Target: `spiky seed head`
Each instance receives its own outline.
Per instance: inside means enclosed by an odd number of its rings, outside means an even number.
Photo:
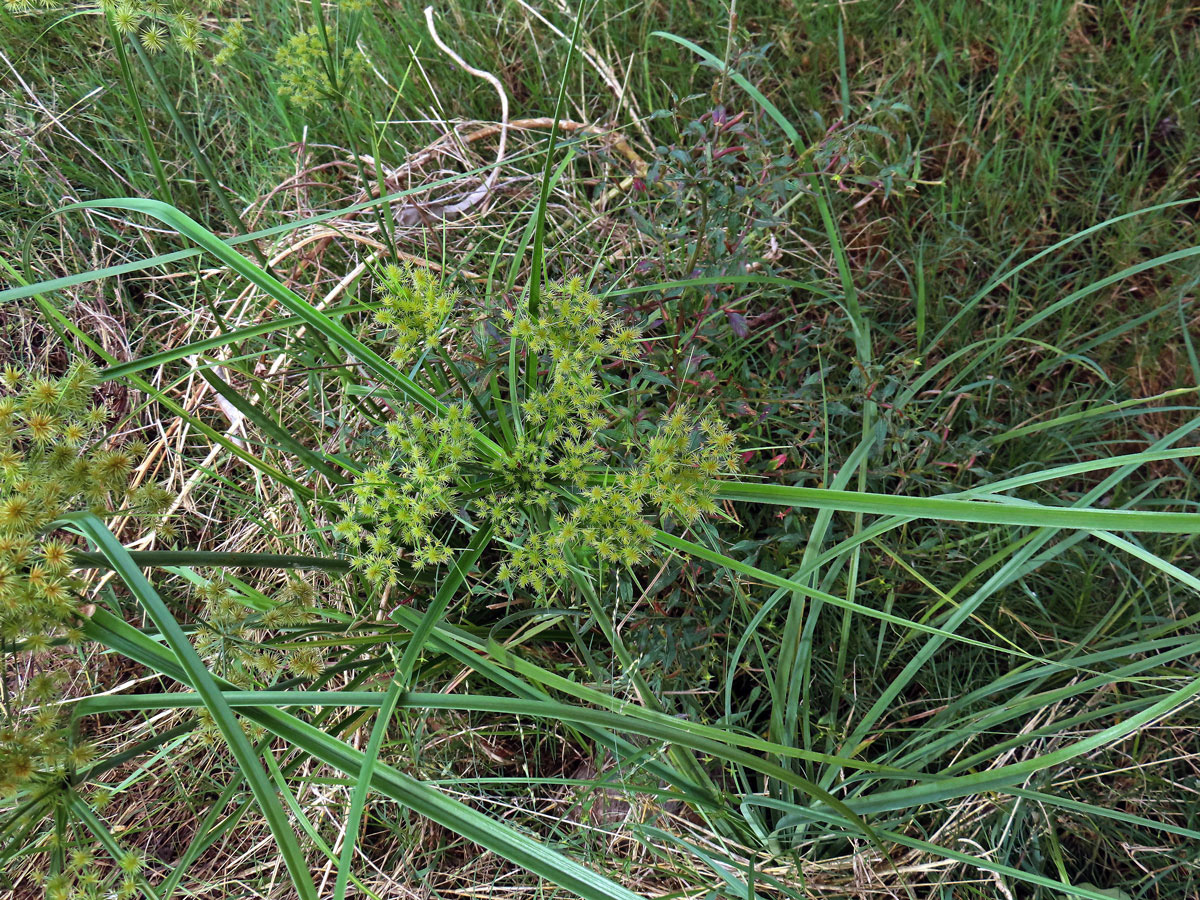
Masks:
[[[141,29],[139,36],[140,42],[147,52],[154,54],[160,53],[166,48],[168,35],[166,27],[157,22],[153,22]]]

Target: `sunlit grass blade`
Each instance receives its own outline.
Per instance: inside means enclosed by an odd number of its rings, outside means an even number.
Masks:
[[[545,274],[545,256],[546,213],[552,184],[551,176],[554,166],[554,153],[559,131],[559,123],[563,115],[571,64],[579,38],[583,15],[576,15],[571,37],[568,43],[566,59],[562,66],[559,87],[552,117],[552,121],[541,178],[538,201],[532,225],[533,230],[532,237],[533,241],[529,282],[528,307],[531,315],[537,315]]]
[[[243,397],[215,372],[210,370],[201,370],[200,375],[213,389],[266,435],[272,438],[280,448],[294,455],[334,484],[339,484],[348,480],[345,474],[324,456],[303,445],[258,407]]]
[[[425,648],[425,643],[432,631],[439,623],[449,604],[482,554],[487,548],[491,539],[492,530],[490,526],[479,530],[472,538],[468,546],[459,554],[443,576],[443,580],[423,615],[420,623],[413,633],[398,664],[395,678],[404,690],[409,690],[411,677],[420,655]]]
[[[726,481],[720,484],[717,494],[720,499],[881,515],[887,515],[948,521],[1069,529],[1123,531],[1174,534],[1200,534],[1200,513],[1182,513],[1072,507],[1056,507],[1034,504],[1012,505],[982,500],[966,500],[947,497],[912,497],[766,484],[743,484]]]
[[[983,649],[993,650],[1020,658],[1037,659],[1031,655],[1011,648],[997,648],[988,643],[954,633],[950,630],[924,624],[863,605],[826,592],[807,587],[803,584],[747,564],[693,542],[659,530],[654,540],[662,547],[680,552],[715,564],[771,587],[779,589],[785,592],[817,599],[824,603],[933,637],[951,640]]]
[[[348,559],[286,554],[227,551],[154,550],[149,551],[127,551],[129,557],[139,568],[184,566],[191,567],[206,567],[255,568],[299,570],[311,569],[338,572],[350,571],[351,565]],[[101,552],[78,551],[72,555],[76,565],[81,568],[114,568],[110,558]]]
[[[194,356],[199,356],[209,351],[247,340],[251,338],[291,329],[297,327],[298,322],[291,317],[284,316],[226,331],[212,337],[188,343],[181,343],[169,348],[123,363],[115,363],[104,368],[99,374],[100,381],[116,381],[136,373],[166,365],[172,362]],[[326,310],[326,314],[335,319],[351,309]]]
[[[994,861],[980,855],[969,854],[956,849],[903,834],[891,829],[879,828],[881,837],[899,846],[917,849],[935,858],[954,860],[976,870],[995,873],[1031,885],[1051,889],[1072,900],[1112,900],[1112,894],[1094,888],[1077,886],[1051,879],[1041,874]],[[749,804],[777,809],[787,813],[798,821],[817,821],[811,811],[792,805],[785,805],[766,797],[747,798]]]
[[[329,860],[337,860],[338,856],[322,836],[312,822],[287,782],[287,777],[270,751],[266,750],[262,755],[273,780],[278,786],[280,794],[300,829],[315,848]],[[362,892],[373,900],[379,900],[378,894],[370,890],[358,877],[350,873],[349,877]]]
[[[223,239],[222,243],[230,247],[287,234],[358,212],[378,208],[429,190],[452,185],[464,178],[485,174],[493,167],[489,164],[481,167],[435,180],[423,186],[408,188],[329,211]],[[34,282],[25,283],[0,291],[0,303],[23,299],[42,293],[61,291],[99,280],[165,266],[201,256],[206,249],[190,248],[115,265],[98,267],[71,275]],[[32,238],[36,229],[30,229],[21,253],[23,264],[27,272],[31,269]],[[507,158],[510,163],[536,158],[543,150],[534,150]],[[44,218],[56,216],[64,210],[47,213]]]
[[[1009,281],[1021,272],[1038,261],[1054,254],[1068,246],[1123,221],[1199,202],[1200,198],[1195,197],[1152,205],[1113,217],[1078,231],[1051,245],[1013,266],[1005,268],[990,279],[980,290],[970,297],[930,342],[931,346],[939,344],[946,336],[952,333],[961,320],[977,308],[984,298],[1002,284]]]

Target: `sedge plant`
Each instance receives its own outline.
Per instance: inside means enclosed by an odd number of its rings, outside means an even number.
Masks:
[[[1139,698],[1130,717],[1042,758],[970,772],[960,766],[934,767],[940,744],[886,745],[878,758],[796,742],[782,721],[765,737],[678,719],[646,694],[635,665],[598,599],[604,569],[637,568],[647,547],[685,555],[771,589],[733,654],[735,662],[754,641],[757,624],[786,601],[804,600],[902,629],[923,647],[908,666],[914,672],[942,647],[979,648],[986,645],[960,631],[972,613],[1065,527],[1083,534],[1119,531],[1200,533],[1199,517],[1185,513],[1097,508],[1093,498],[1147,460],[1187,454],[1171,448],[1185,431],[1126,461],[1089,463],[1091,469],[1119,468],[1082,502],[1067,507],[999,501],[1000,492],[1065,476],[1055,469],[954,497],[903,497],[848,490],[844,474],[823,490],[721,480],[732,467],[735,444],[721,423],[689,414],[683,405],[645,423],[645,440],[621,428],[597,387],[607,361],[622,365],[639,339],[577,281],[547,288],[540,310],[483,315],[424,273],[401,267],[380,272],[378,309],[356,336],[176,212],[152,203],[127,201],[127,206],[161,215],[362,361],[379,379],[357,387],[383,404],[384,414],[366,419],[350,480],[317,506],[337,511],[329,527],[342,538],[375,603],[413,569],[432,573],[436,590],[416,607],[395,607],[390,617],[409,636],[398,671],[406,683],[443,658],[466,667],[491,689],[448,701],[453,707],[573,721],[581,734],[630,759],[644,756],[629,734],[662,741],[663,756],[642,764],[740,843],[762,838],[778,849],[785,833],[803,845],[813,824],[837,847],[855,833],[879,844],[936,854],[1041,886],[1046,879],[897,830],[897,812],[983,790],[1024,790],[1031,776],[1134,733],[1141,723],[1186,705],[1197,689],[1193,684]],[[304,758],[318,759],[382,793],[586,898],[630,898],[628,889],[375,758],[371,759],[285,708],[377,705],[380,691],[322,691],[315,669],[270,686],[261,668],[244,691],[196,654],[192,641],[210,655],[214,646],[201,628],[179,626],[129,553],[94,518],[71,518],[171,637],[169,646],[147,639],[113,613],[98,609],[82,624],[83,634],[199,691],[196,695],[98,698],[76,708],[78,716],[142,706],[206,709],[193,725],[230,741],[246,740],[238,716],[254,724],[251,734],[281,737]],[[853,549],[920,518],[1034,529],[997,557],[998,572],[949,615],[922,623],[810,585],[811,574]],[[537,600],[563,590],[584,599],[629,675],[639,705],[565,678],[506,648],[445,621],[455,596],[480,576],[504,583],[513,595]],[[737,559],[712,545],[704,517],[721,499],[863,513],[881,518],[829,549],[816,546],[800,571],[784,576]],[[333,664],[358,670],[356,681],[386,672],[391,656],[358,661],[362,647],[405,640],[394,632],[358,633],[359,626],[330,610],[321,614],[359,648]],[[769,792],[735,808],[726,806],[698,763],[699,756],[723,760]],[[1097,661],[1088,656],[1060,660],[1010,648],[1021,665],[1012,682],[1049,683],[1064,669],[1092,673]],[[885,694],[851,740],[867,741],[890,700]],[[406,692],[395,699],[400,708],[430,708],[444,701]],[[947,736],[957,733],[975,713],[948,708]],[[222,620],[236,632],[248,619],[219,603]],[[237,759],[242,778],[261,780],[244,748]],[[1167,645],[1136,668],[1143,673],[1180,648]],[[88,819],[78,794],[68,793],[67,808]],[[282,822],[274,830],[283,847],[297,839]],[[308,563],[337,571],[345,564],[335,558]],[[260,783],[254,800],[267,803],[273,789]],[[263,411],[243,401],[243,407],[274,429]],[[28,813],[9,822],[15,836],[28,821]],[[1099,899],[1103,893],[1075,885],[1078,896]],[[274,623],[293,622],[286,601]],[[785,705],[789,681],[778,681],[779,702]],[[323,464],[343,467],[346,461],[326,454]],[[1038,802],[1053,802],[1053,795],[1033,790]],[[288,858],[303,872],[294,845]]]
[[[424,357],[421,372],[452,371],[448,380],[431,378],[429,388],[449,387],[444,414],[434,417],[424,411],[399,411],[371,439],[383,452],[369,457],[337,506],[343,516],[333,529],[349,546],[355,565],[376,588],[394,584],[404,561],[417,570],[448,565],[454,557],[456,518],[469,517],[467,528],[489,527],[508,552],[496,575],[502,582],[545,599],[567,586],[571,552],[611,565],[636,566],[650,553],[657,523],[685,526],[716,512],[715,487],[718,477],[737,470],[735,437],[720,419],[698,415],[683,403],[661,418],[645,438],[606,408],[599,372],[606,363],[627,364],[636,360],[639,337],[637,329],[623,324],[578,278],[547,288],[539,312],[503,310],[499,323],[508,340],[485,339],[469,353],[461,342],[487,329],[468,327],[469,308],[425,270],[410,266],[386,266],[379,280],[380,306],[374,317],[393,362],[402,366]],[[493,432],[504,451],[496,458],[479,456],[470,437],[482,429]],[[491,390],[500,359],[513,359],[507,393]]]
[[[261,481],[280,485],[311,518],[302,539],[315,555],[213,553],[152,558],[126,550],[99,521],[105,504],[74,496],[33,531],[40,546],[59,520],[97,547],[86,563],[114,570],[129,596],[65,618],[47,633],[94,641],[157,674],[171,690],[84,698],[53,729],[64,733],[101,714],[171,710],[180,723],[120,754],[34,761],[47,775],[0,823],[11,860],[42,821],[90,846],[52,862],[45,887],[61,893],[92,853],[112,857],[114,890],[171,896],[197,858],[227,832],[219,813],[204,820],[171,876],[150,885],[138,855],[106,827],[104,805],[88,788],[125,761],[169,753],[188,733],[229,750],[235,764],[214,808],[262,809],[301,896],[315,895],[303,875],[337,857],[340,893],[353,878],[354,848],[335,855],[296,798],[296,786],[354,782],[349,818],[362,817],[368,794],[400,806],[587,900],[635,897],[622,869],[606,860],[603,873],[531,834],[538,826],[462,802],[385,750],[390,713],[444,711],[568,726],[571,741],[611,753],[639,785],[661,786],[705,824],[702,841],[639,822],[638,840],[689,861],[693,883],[737,897],[805,896],[805,876],[851,858],[846,893],[867,873],[900,893],[909,878],[969,877],[1037,897],[1112,897],[1062,851],[1068,830],[1120,826],[1196,847],[1200,834],[1187,816],[1081,800],[1069,793],[1077,770],[1186,715],[1197,697],[1195,615],[1175,599],[1200,587],[1185,560],[1200,521],[1150,488],[1123,492],[1143,466],[1194,459],[1194,418],[1147,442],[1147,448],[986,478],[966,489],[867,490],[882,410],[866,397],[847,457],[814,487],[735,478],[738,444],[727,421],[669,391],[626,399],[644,341],[617,312],[628,287],[591,292],[581,280],[545,286],[537,269],[526,298],[469,300],[423,269],[385,266],[376,276],[370,323],[358,304],[324,311],[176,209],[136,199],[111,206],[158,219],[291,317],[253,326],[255,338],[303,326],[340,355],[332,396],[370,399],[347,418],[352,439],[335,453],[321,428],[306,441],[288,433],[276,411],[224,384],[262,443],[224,448]],[[622,630],[622,588],[649,598],[653,572],[689,570],[728,584],[738,618],[724,655],[722,696],[708,704],[652,692]],[[946,332],[918,343],[932,360],[887,401],[892,411],[945,387],[978,385],[983,367],[1017,346],[1035,326],[1124,278],[1195,255],[1191,249],[1140,263],[1064,295],[999,336],[934,355]],[[1016,597],[1040,604],[1034,584],[1104,567],[1127,581],[1102,615],[1068,639],[1049,641],[1054,615],[1014,638],[999,628]],[[815,177],[796,196],[813,207],[825,235],[857,370],[875,372],[879,340],[837,228],[835,201]],[[248,335],[245,330],[116,363],[77,324],[59,326],[110,366],[95,377],[126,379],[166,406],[173,398],[140,375],[191,357],[250,376],[220,354]],[[798,555],[760,556],[751,535],[721,528],[723,510],[782,517]],[[698,45],[675,38],[764,107],[804,158],[803,136],[763,94]],[[1066,252],[1078,235],[997,271],[961,305],[964,316],[1045,255]],[[197,567],[282,569],[284,594],[253,591],[238,577],[200,579]],[[347,586],[345,605],[320,601],[296,578],[302,567],[321,568]],[[523,631],[493,612],[497,605],[550,625],[585,618],[596,633]],[[166,565],[201,584],[199,610],[165,602]],[[1112,410],[1079,408],[1006,430],[994,444]],[[957,664],[989,671],[963,695],[937,696]],[[23,592],[39,582],[36,555],[10,568]],[[996,824],[986,845],[959,838],[976,815]],[[366,752],[346,732],[381,711]],[[20,286],[2,297],[38,297],[59,285]],[[306,637],[319,632],[325,653],[296,657]],[[893,603],[905,589],[929,598],[923,609]],[[576,668],[551,663],[564,645],[585,661]],[[1140,211],[1094,226],[1090,234],[1136,222]],[[27,417],[16,444],[38,448]],[[151,258],[126,271],[175,263]],[[79,557],[61,578],[78,579]],[[612,671],[593,661],[600,646]]]

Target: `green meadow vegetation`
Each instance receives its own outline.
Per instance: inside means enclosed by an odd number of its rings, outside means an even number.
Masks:
[[[1200,8],[1174,0],[859,0],[446,0],[428,8],[398,0],[1,0],[0,34],[0,896],[16,898],[522,898],[1151,900],[1200,897],[1200,240]]]

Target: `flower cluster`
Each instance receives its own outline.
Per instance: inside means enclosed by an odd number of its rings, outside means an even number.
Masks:
[[[276,63],[280,69],[280,79],[279,94],[299,107],[304,108],[317,104],[322,96],[321,85],[326,79],[323,67],[325,52],[318,31],[315,27],[294,35],[276,51]]]
[[[245,29],[241,20],[234,20],[225,27],[221,35],[221,47],[214,55],[212,61],[214,65],[219,67],[227,65],[243,47],[245,42]]]
[[[607,426],[607,419],[601,410],[602,393],[596,374],[597,361],[608,359],[629,359],[635,356],[640,335],[635,328],[618,326],[614,316],[606,312],[599,297],[587,291],[581,279],[575,278],[563,285],[550,285],[546,291],[538,314],[505,312],[512,339],[526,345],[532,363],[548,367],[550,384],[528,398],[521,407],[526,420],[532,426],[542,430],[543,441],[579,440]]]
[[[72,850],[63,854],[64,869],[54,874],[44,875],[42,883],[44,897],[48,900],[97,900],[100,896],[117,900],[131,900],[142,892],[137,875],[145,868],[145,860],[137,850],[125,850],[115,857],[116,866],[107,876],[103,875],[105,867],[97,866],[94,851],[78,843]],[[61,840],[58,835],[53,835],[53,841]]]
[[[166,2],[162,0],[102,0],[101,7],[108,15],[113,26],[118,33],[129,36],[135,35],[146,50],[152,53],[163,52],[171,38],[186,53],[195,55],[203,46],[203,34],[197,14],[180,2]]]
[[[55,0],[3,0],[6,10],[11,13],[29,13],[39,11],[48,11],[57,8],[58,4]]]
[[[714,478],[738,467],[734,436],[722,422],[697,416],[687,405],[679,405],[642,441],[627,439],[624,452],[613,446],[628,424],[613,420],[598,373],[602,363],[636,357],[639,332],[622,324],[578,278],[546,289],[539,310],[503,314],[514,350],[522,347],[524,364],[509,392],[520,397],[519,416],[498,459],[477,454],[472,438],[487,424],[475,415],[468,401],[452,407],[446,415],[405,414],[385,424],[386,447],[348,489],[334,532],[353,547],[355,566],[376,586],[392,585],[408,565],[417,569],[449,563],[456,522],[489,523],[509,554],[497,572],[502,580],[540,596],[554,592],[569,574],[573,560],[634,566],[649,553],[656,528],[650,521],[687,523],[715,511]],[[443,330],[464,327],[455,315],[460,297],[443,290],[435,278],[410,267],[389,267],[378,290],[385,300],[376,318],[395,347],[392,358],[407,362],[422,349],[438,344]]]
[[[205,46],[206,34],[195,4],[188,4],[180,0],[100,0],[88,7],[88,11],[104,16],[118,34],[137,40],[148,53],[161,53],[172,41],[188,55],[196,55]],[[12,14],[38,14],[60,9],[67,5],[59,0],[3,0],[4,7]]]
[[[737,469],[738,461],[734,448],[734,435],[717,419],[697,419],[687,407],[678,407],[661,421],[647,446],[635,448],[630,455],[629,467],[577,492],[568,503],[560,502],[548,483],[533,500],[535,507],[554,510],[547,527],[529,534],[522,544],[514,546],[510,560],[500,567],[499,577],[542,595],[555,586],[568,572],[570,555],[584,550],[605,563],[634,566],[649,554],[655,532],[647,517],[688,525],[702,516],[716,512],[714,477]],[[516,509],[504,502],[501,515],[495,518],[498,535],[512,542],[518,539]]]
[[[146,452],[140,443],[108,448],[100,440],[109,415],[105,407],[91,403],[97,376],[93,366],[77,362],[60,379],[36,377],[11,366],[0,373],[0,557],[0,643],[10,650],[44,651],[57,641],[81,642],[79,602],[83,582],[76,574],[73,544],[52,526],[67,511],[85,508],[104,514],[119,508],[158,524],[173,496],[155,485],[130,489],[131,472]],[[0,722],[0,794],[7,793],[37,772],[58,771],[84,764],[91,755],[85,745],[67,747],[56,707],[44,705],[56,696],[62,676],[41,673],[30,678],[24,694],[6,707],[11,713]]]
[[[196,640],[196,649],[212,670],[241,688],[250,689],[272,684],[285,673],[302,678],[315,678],[324,670],[324,658],[319,648],[301,643],[278,645],[267,643],[269,633],[312,623],[317,596],[312,584],[293,576],[265,610],[255,608],[223,579],[215,578],[204,583],[198,590],[203,609]],[[215,730],[206,736],[202,728],[201,740],[220,737]]]
[[[350,496],[339,503],[344,517],[335,527],[335,533],[357,549],[354,564],[373,585],[384,586],[395,582],[407,558],[415,569],[445,564],[453,557],[449,546],[436,527],[439,521],[456,510],[461,500],[457,489],[467,476],[467,467],[476,460],[470,443],[474,427],[466,407],[451,407],[439,418],[416,413],[396,418],[385,427],[386,449],[374,464],[357,476],[350,489]]]
[[[327,67],[329,59],[325,43],[318,28],[314,26],[295,34],[277,50],[275,58],[280,78],[279,95],[302,109],[306,109],[332,97],[336,94],[336,85],[330,81],[333,77]],[[367,62],[356,46],[346,46],[340,56],[341,66],[352,73],[364,70]]]
[[[375,288],[381,304],[375,315],[376,322],[386,328],[393,343],[390,358],[399,365],[405,365],[425,349],[439,346],[439,337],[441,330],[456,308],[459,298],[456,292],[446,289],[428,270],[406,263],[401,266],[389,265],[382,270]]]

